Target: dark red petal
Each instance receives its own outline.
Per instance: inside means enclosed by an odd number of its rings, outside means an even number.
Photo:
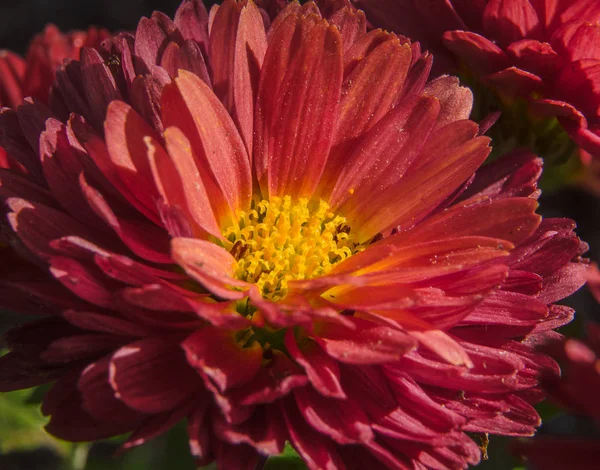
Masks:
[[[294,360],[303,367],[311,384],[323,395],[336,398],[345,398],[346,396],[341,386],[340,379],[340,372],[338,364],[335,360],[328,355],[314,342],[305,340],[299,345],[294,337],[293,329],[289,329],[285,338],[285,344],[289,353]]]
[[[321,433],[328,436],[340,444],[365,443],[374,440],[375,436],[371,428],[370,421],[366,414],[360,407],[360,403],[347,399],[326,398],[320,395],[310,387],[304,387],[294,391],[294,397],[299,410],[308,424]]]
[[[119,237],[124,244],[135,254],[146,260],[157,263],[170,264],[172,261],[169,255],[169,240],[164,231],[152,224],[145,221],[132,221],[117,217],[101,193],[87,183],[82,174],[79,181],[81,190],[89,205],[100,219],[102,219]]]
[[[110,382],[118,398],[133,409],[149,413],[158,413],[171,410],[182,404],[189,396],[201,386],[201,382],[195,371],[188,365],[183,351],[177,343],[171,342],[158,338],[147,338],[131,344],[120,349],[112,356],[110,367]]]
[[[245,443],[252,446],[261,453],[267,455],[274,455],[282,452],[285,444],[287,432],[284,421],[277,407],[270,405],[258,407],[250,418],[242,423],[235,425],[229,424],[221,415],[215,418],[214,425],[216,434],[221,438],[232,444],[238,444]]]
[[[84,47],[81,51],[81,69],[83,88],[90,107],[96,129],[100,129],[106,117],[106,110],[109,103],[114,100],[121,100],[122,97],[114,78],[103,57],[95,49]]]
[[[154,415],[143,420],[134,430],[127,440],[122,446],[122,449],[128,449],[142,444],[166,432],[179,422],[184,419],[192,407],[197,406],[197,404],[188,402],[178,406],[173,410]]]
[[[556,470],[569,470],[576,468],[579,470],[595,470],[598,463],[597,457],[600,450],[600,443],[598,439],[590,438],[575,438],[571,439],[563,437],[542,436],[533,440],[522,440],[513,444],[513,452],[520,456],[524,456],[530,462],[534,464],[539,468],[544,468]]]
[[[116,423],[124,423],[133,426],[143,418],[142,414],[126,406],[123,402],[116,398],[115,393],[109,382],[109,368],[110,358],[105,358],[91,364],[83,370],[79,379],[77,385],[82,397],[82,407],[93,417],[98,420]]]
[[[261,367],[254,379],[243,387],[231,390],[233,400],[243,405],[250,405],[264,403],[269,403],[287,395],[293,389],[307,385],[308,381],[308,377],[304,375],[302,369],[288,358],[284,353],[274,350],[273,357],[270,362]]]
[[[488,34],[503,45],[507,45],[512,42],[528,37],[535,37],[541,33],[541,24],[535,9],[530,0],[490,0],[486,6],[483,17],[483,26],[487,34]]]
[[[243,347],[239,345],[235,338],[235,332],[230,332],[207,326],[188,337],[182,344],[189,363],[200,372],[210,377],[217,385],[222,392],[233,387],[242,386],[257,374],[262,360],[262,348],[259,343],[255,341]]]
[[[443,36],[446,47],[456,54],[459,58],[466,62],[470,69],[479,75],[484,76],[505,68],[509,65],[509,59],[503,50],[490,40],[478,34],[468,31],[448,31]]]
[[[290,440],[295,449],[303,458],[310,469],[337,470],[344,468],[333,441],[314,430],[307,424],[305,419],[298,410],[296,405],[292,399],[282,401],[282,409],[288,429]]]

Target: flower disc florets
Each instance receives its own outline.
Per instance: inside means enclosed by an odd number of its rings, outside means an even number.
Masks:
[[[238,279],[258,285],[264,297],[274,299],[282,298],[287,290],[287,281],[299,279],[308,279],[328,274],[334,266],[359,250],[359,244],[355,242],[345,218],[332,212],[328,203],[322,200],[314,203],[305,198],[301,198],[294,202],[290,196],[285,196],[262,200],[254,199],[250,210],[240,212],[238,222],[224,230],[224,235],[232,244],[231,253],[238,260],[235,274]]]

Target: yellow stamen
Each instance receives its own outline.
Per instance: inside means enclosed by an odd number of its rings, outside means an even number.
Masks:
[[[327,274],[338,263],[354,254],[359,248],[344,217],[332,213],[328,204],[322,200],[314,204],[303,198],[293,202],[291,196],[274,197],[269,200],[253,200],[250,210],[246,212],[240,212],[237,223],[224,230],[224,235],[232,244],[230,251],[237,261],[236,277],[247,282],[256,283],[265,297],[276,300],[286,295],[288,282],[292,280],[308,279]]]

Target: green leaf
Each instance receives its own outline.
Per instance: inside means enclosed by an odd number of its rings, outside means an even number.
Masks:
[[[306,470],[307,468],[306,464],[289,443],[287,443],[282,454],[275,456],[271,456],[267,461],[263,469],[264,470]]]
[[[72,446],[56,439],[47,434],[43,428],[48,420],[41,413],[39,404],[30,403],[31,397],[35,395],[37,391],[25,390],[0,394],[0,432],[0,452],[5,453],[13,451],[23,451],[35,449],[41,447],[48,447],[53,449],[63,456],[69,454]]]

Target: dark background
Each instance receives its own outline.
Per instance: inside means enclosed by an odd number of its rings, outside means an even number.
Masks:
[[[134,30],[141,16],[148,16],[155,10],[161,11],[173,17],[180,0],[6,0],[0,0],[0,48],[10,49],[23,54],[31,37],[42,29],[48,23],[53,23],[63,30],[78,29],[85,29],[89,25],[104,27],[112,31]],[[209,5],[216,2],[212,0],[207,0],[204,4]]]
[[[142,16],[148,16],[155,10],[159,10],[173,17],[180,0],[5,0],[0,0],[0,49],[9,49],[24,55],[32,36],[41,31],[47,23],[53,23],[64,31],[75,29],[85,29],[90,25],[106,28],[113,32],[127,30],[133,31]],[[540,211],[545,217],[570,217],[578,223],[578,235],[592,245],[588,255],[593,261],[600,262],[600,199],[575,188],[543,194]],[[91,450],[103,462],[94,468],[132,469],[143,468],[150,470],[163,468],[159,461],[174,450],[168,443],[174,438],[170,437],[157,440],[148,455],[143,457],[139,467],[131,462],[115,461],[108,457],[115,448],[109,445],[106,452],[100,444]],[[62,470],[65,466],[49,451],[41,449],[37,451],[0,456],[0,470]],[[600,309],[588,292],[584,288],[565,302],[578,310],[578,320],[564,331],[570,336],[581,336],[584,320],[600,321]],[[493,438],[490,450],[491,462],[481,466],[490,469],[510,469],[512,465],[497,438]],[[558,416],[546,423],[541,432],[559,432],[571,427],[573,423],[565,420],[565,416]],[[0,334],[16,317],[2,313],[0,317]],[[183,432],[175,447],[185,444],[185,436]],[[212,0],[204,0],[207,7],[216,2]],[[187,461],[181,468],[192,468]],[[181,447],[177,453],[186,451]]]

